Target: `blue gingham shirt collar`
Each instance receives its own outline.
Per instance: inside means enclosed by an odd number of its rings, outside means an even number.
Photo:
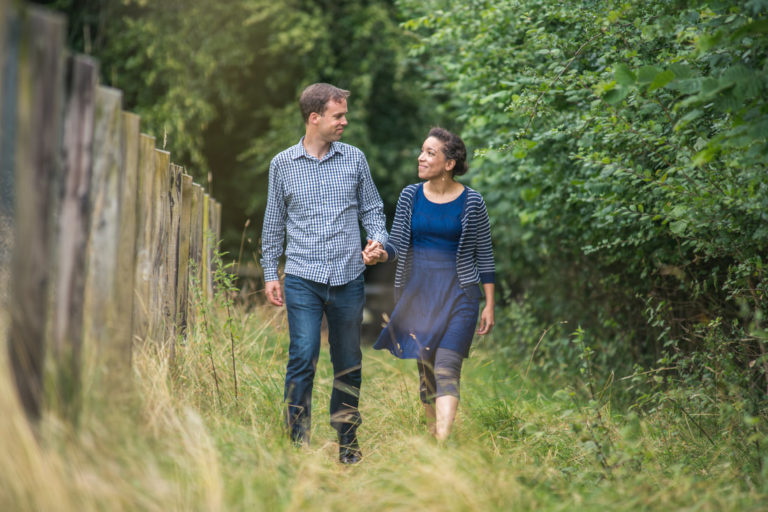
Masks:
[[[289,148],[291,155],[291,159],[295,160],[302,157],[313,160],[317,160],[316,158],[308,153],[303,143],[304,137],[302,136],[299,143]],[[320,159],[321,163],[333,157],[337,153],[344,155],[342,144],[336,142],[332,142],[328,152]]]

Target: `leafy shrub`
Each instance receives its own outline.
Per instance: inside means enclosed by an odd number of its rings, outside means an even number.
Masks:
[[[476,149],[470,183],[485,195],[491,217],[501,284],[512,296],[525,294],[535,316],[544,327],[562,321],[581,326],[595,339],[606,340],[596,349],[595,368],[599,372],[601,361],[620,367],[667,365],[715,391],[719,399],[739,397],[748,389],[766,389],[765,321],[768,284],[762,264],[768,243],[768,180],[765,156],[768,152],[768,72],[767,3],[758,1],[547,2],[539,0],[498,0],[461,3],[401,0],[400,6],[411,18],[404,27],[420,36],[410,55],[423,64],[425,79],[470,145]],[[701,366],[715,359],[722,379],[715,386]]]

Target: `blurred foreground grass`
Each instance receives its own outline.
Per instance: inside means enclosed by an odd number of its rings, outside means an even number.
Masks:
[[[193,332],[177,350],[177,365],[169,369],[165,352],[154,347],[138,347],[134,356],[132,384],[107,395],[97,375],[89,380],[81,423],[76,430],[47,413],[35,439],[23,418],[9,380],[5,351],[0,358],[0,511],[267,510],[433,510],[437,511],[488,510],[764,510],[766,506],[766,470],[746,473],[732,462],[739,447],[720,437],[715,444],[660,413],[639,416],[579,402],[562,377],[524,377],[525,362],[506,363],[481,342],[465,365],[459,418],[451,440],[440,447],[426,433],[418,402],[414,361],[398,361],[386,353],[365,349],[361,411],[365,422],[359,430],[364,459],[358,466],[346,467],[336,463],[337,448],[327,412],[331,375],[327,346],[322,350],[316,379],[311,449],[296,449],[283,437],[280,413],[288,331],[281,311],[264,307],[228,320],[224,313],[209,313],[205,332]],[[230,331],[234,340],[239,393],[235,398]],[[211,360],[219,382],[217,390]]]

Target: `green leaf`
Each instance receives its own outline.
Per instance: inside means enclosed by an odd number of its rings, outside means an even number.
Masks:
[[[701,166],[711,161],[718,152],[719,148],[713,145],[710,145],[697,153],[694,157],[693,160],[694,165]]]
[[[617,83],[625,86],[632,85],[637,81],[637,77],[635,75],[627,65],[623,63],[619,63],[614,66],[614,77]]]
[[[692,69],[689,65],[683,63],[674,63],[669,66],[669,69],[674,73],[676,78],[681,79],[688,79],[694,77],[695,75]]]
[[[669,225],[671,232],[677,235],[680,235],[684,233],[688,225],[687,221],[680,220],[678,221],[674,221],[669,223]]]
[[[655,66],[646,65],[639,68],[637,81],[641,84],[651,83],[658,74],[661,73],[661,69]]]
[[[630,89],[626,87],[622,87],[610,90],[603,95],[604,100],[610,104],[614,105],[619,103],[630,93]]]
[[[648,89],[649,91],[653,91],[657,89],[662,88],[675,79],[675,74],[670,70],[666,70],[656,75],[650,85]]]
[[[704,112],[699,109],[695,109],[685,114],[674,126],[674,130],[678,131],[685,127],[686,125],[702,116]]]

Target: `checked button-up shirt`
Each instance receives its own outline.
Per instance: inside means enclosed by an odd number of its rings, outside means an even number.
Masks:
[[[360,221],[368,238],[386,244],[387,235],[382,201],[373,181],[364,153],[353,146],[339,142],[333,142],[328,153],[320,160],[306,153],[302,138],[299,143],[280,153],[272,160],[269,171],[268,197],[262,233],[262,264],[265,281],[278,280],[278,262],[285,242],[285,273],[333,286],[343,285],[358,277],[365,268],[361,253]]]

